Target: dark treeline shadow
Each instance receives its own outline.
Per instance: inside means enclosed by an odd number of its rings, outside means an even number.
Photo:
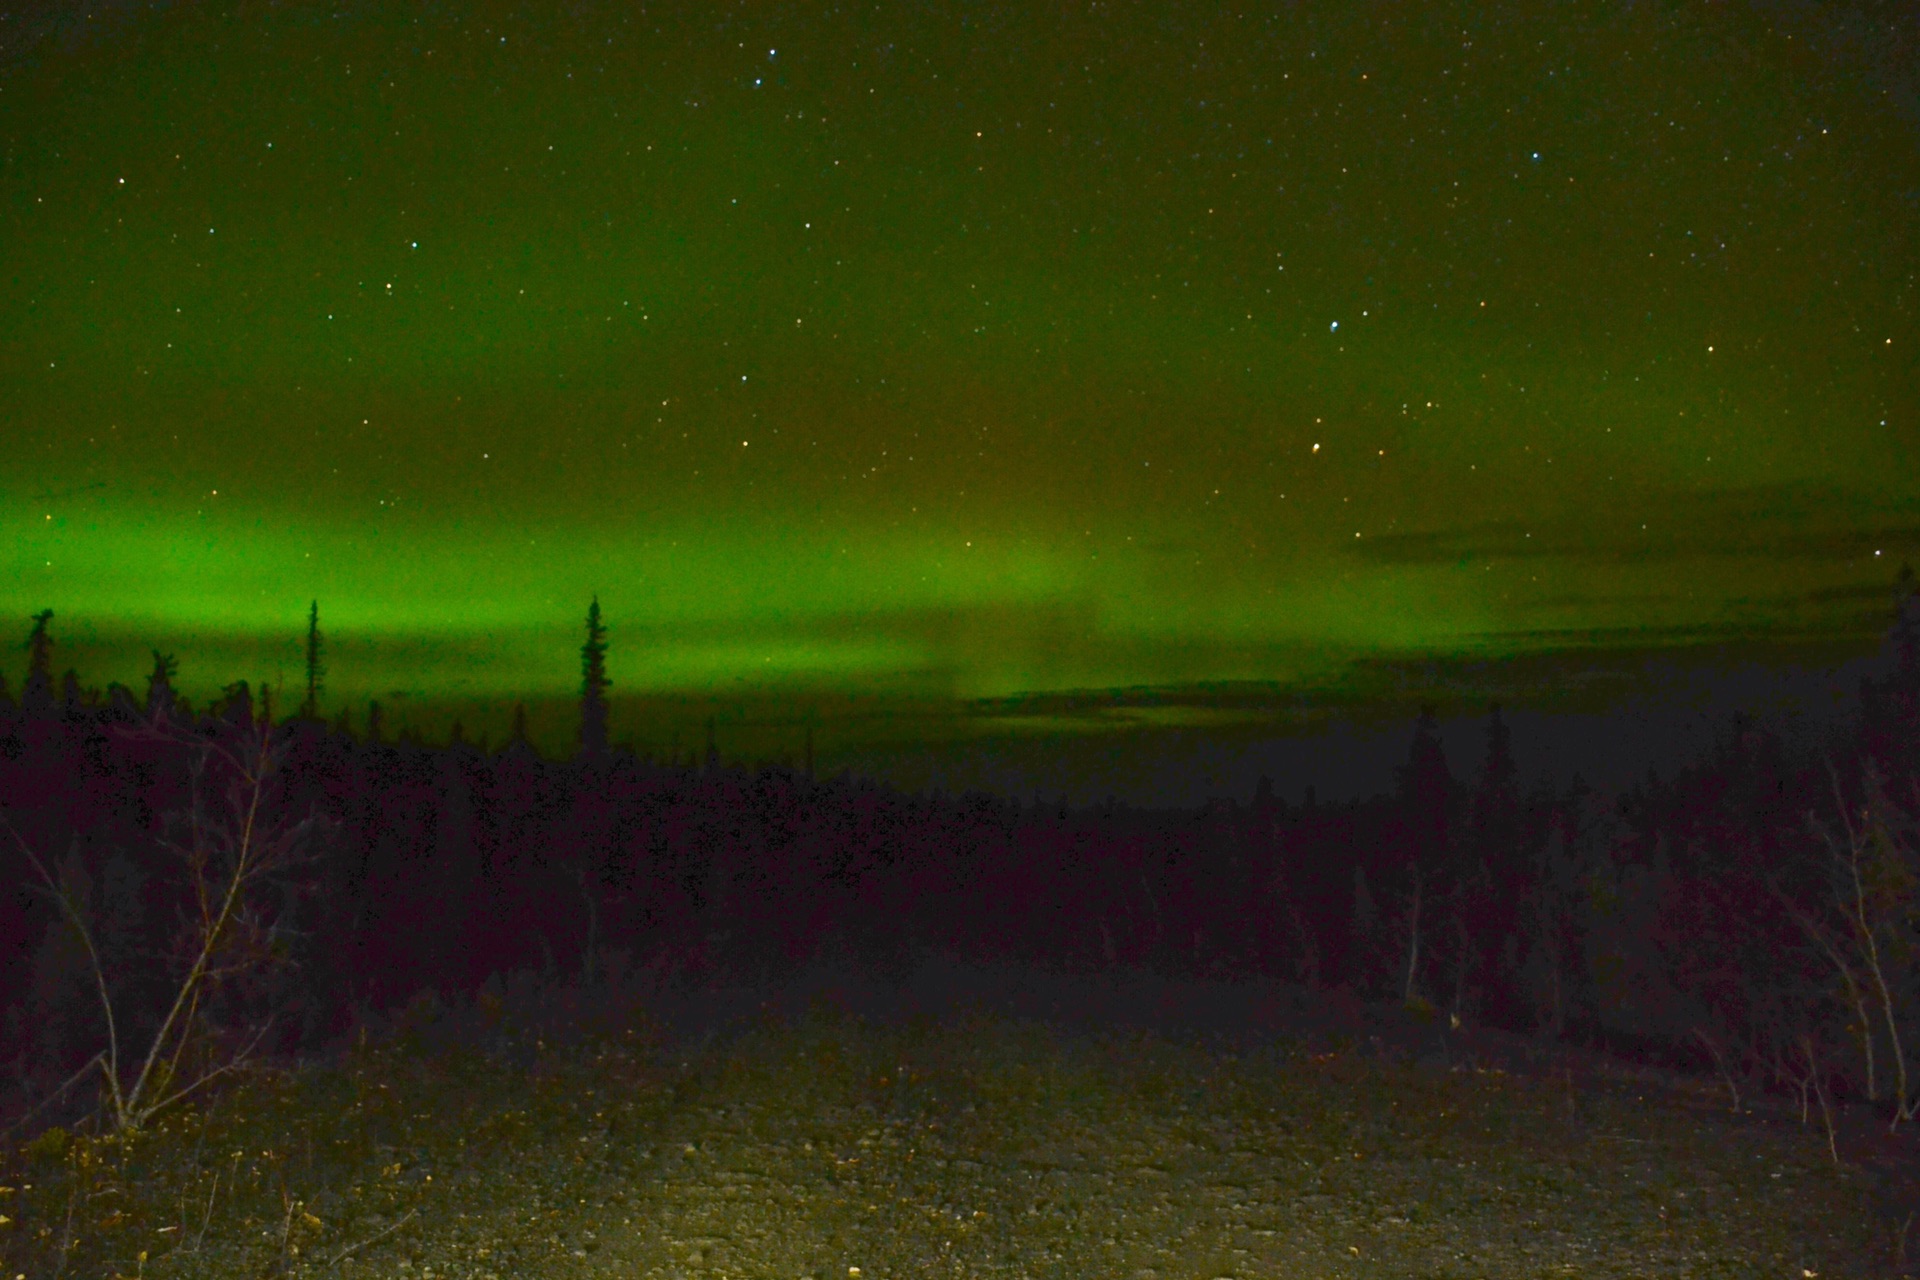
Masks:
[[[590,719],[573,760],[546,759],[517,731],[503,747],[382,740],[377,713],[362,736],[318,719],[312,679],[299,715],[275,721],[269,692],[238,683],[200,712],[174,693],[175,663],[157,652],[146,695],[52,680],[50,612],[36,616],[19,700],[0,682],[0,922],[0,1125],[44,1102],[106,1038],[87,950],[51,892],[35,892],[34,850],[87,925],[124,1040],[152,1034],[181,980],[181,926],[203,908],[183,871],[237,781],[198,748],[265,737],[283,754],[259,800],[262,823],[318,812],[332,821],[300,871],[254,887],[254,920],[274,976],[210,994],[203,1015],[212,1030],[272,1014],[271,1053],[313,1055],[427,990],[456,1003],[515,973],[549,984],[768,982],[797,971],[830,945],[867,973],[898,978],[934,955],[1073,973],[1126,972],[1287,985],[1344,1000],[1391,1002],[1445,1027],[1486,1026],[1720,1075],[1729,1083],[1913,1108],[1920,1080],[1906,1078],[1920,1020],[1920,955],[1897,940],[1920,919],[1920,594],[1903,578],[1903,603],[1888,637],[1891,676],[1867,683],[1840,752],[1791,741],[1735,715],[1711,752],[1688,768],[1606,800],[1575,778],[1525,791],[1498,705],[1489,709],[1485,757],[1456,777],[1424,715],[1393,790],[1365,800],[1288,805],[1264,778],[1253,797],[1186,811],[1050,804],[985,795],[910,794],[847,774],[821,780],[804,768],[724,766],[717,757],[661,763],[606,744],[604,719]]]

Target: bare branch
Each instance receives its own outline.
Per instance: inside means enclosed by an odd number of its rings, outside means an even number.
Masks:
[[[117,1077],[119,1060],[116,1024],[99,957],[90,933],[77,908],[64,889],[58,887],[43,863],[27,844],[4,814],[0,812],[0,820],[56,898],[67,918],[80,937],[87,952],[96,988],[106,1019],[109,1040],[108,1057],[108,1079],[117,1118],[124,1110]],[[77,834],[73,845],[77,849],[78,839]]]
[[[107,1054],[103,1051],[98,1053],[48,1096],[4,1130],[0,1130],[0,1137],[7,1137],[25,1126],[31,1119],[64,1095],[66,1091],[92,1071],[105,1065]]]
[[[173,1088],[190,1045],[207,1043],[209,1029],[203,1023],[204,998],[233,980],[255,976],[276,962],[275,931],[278,921],[247,897],[251,885],[276,883],[302,888],[281,874],[311,852],[312,839],[331,822],[317,811],[278,834],[267,831],[267,779],[284,756],[285,742],[276,742],[270,726],[257,726],[244,750],[231,751],[218,742],[181,734],[157,716],[151,724],[120,732],[125,736],[195,749],[189,767],[188,835],[184,843],[161,842],[180,856],[188,871],[193,909],[179,914],[180,935],[171,952],[185,964],[170,1004],[129,1087],[123,1091],[117,1029],[101,960],[80,911],[10,822],[7,827],[78,933],[86,949],[108,1025],[109,1047],[73,1080],[97,1064],[107,1079],[116,1129],[138,1129],[156,1113],[247,1063],[273,1024],[271,1016],[237,1053],[180,1088]],[[232,821],[216,822],[206,802],[207,764],[215,756],[231,766],[224,797]]]
[[[1712,1039],[1704,1028],[1695,1025],[1692,1032],[1707,1047],[1724,1082],[1727,1086],[1731,1095],[1730,1110],[1737,1115],[1740,1108],[1739,1088],[1729,1069],[1724,1055],[1719,1045]]]
[[[235,1071],[244,1066],[274,1021],[270,1018],[256,1033],[245,1049],[236,1057],[203,1075],[195,1081],[152,1105],[148,1110],[149,1114],[156,1113],[222,1075]]]
[[[417,1211],[410,1209],[406,1215],[372,1237],[343,1249],[324,1265],[330,1267],[335,1266],[348,1256],[396,1231],[414,1216]]]
[[[1841,941],[1833,937],[1829,930],[1792,900],[1770,877],[1769,888],[1804,933],[1828,958],[1839,974],[1846,989],[1848,1002],[1854,1011],[1866,1069],[1868,1100],[1877,1102],[1879,1098],[1872,1022],[1866,1006],[1866,994],[1856,973],[1844,954]]]
[[[1820,1072],[1818,1061],[1811,1037],[1803,1034],[1800,1042],[1808,1064],[1808,1078],[1821,1109],[1831,1157],[1836,1167],[1845,1167],[1838,1153],[1833,1119]],[[1803,1121],[1804,1117],[1804,1095],[1803,1091]]]

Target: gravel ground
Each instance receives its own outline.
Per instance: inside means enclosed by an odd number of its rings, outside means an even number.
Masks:
[[[132,1144],[79,1140],[6,1176],[5,1273],[233,1277],[269,1274],[447,1278],[1043,1276],[1216,1277],[1884,1276],[1894,1236],[1866,1171],[1834,1169],[1821,1131],[1772,1113],[1734,1115],[1701,1084],[1583,1065],[1557,1076],[1519,1040],[1446,1034],[1397,1014],[1239,987],[1063,979],[947,967],[895,991],[826,971],[779,990],[659,993],[606,1005],[523,989],[453,1014],[425,1003],[386,1039],[301,1071],[268,1075]]]

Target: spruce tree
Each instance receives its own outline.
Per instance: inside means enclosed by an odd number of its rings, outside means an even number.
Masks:
[[[80,684],[76,669],[70,667],[63,676],[61,701],[63,715],[70,720],[78,716],[82,711],[87,701]]]
[[[1400,800],[1410,839],[1408,854],[1418,864],[1423,864],[1430,873],[1443,868],[1449,839],[1449,814],[1453,784],[1438,732],[1437,723],[1432,706],[1422,706],[1406,765],[1399,771]]]
[[[318,623],[317,599],[310,604],[309,622],[306,645],[306,674],[307,684],[306,699],[301,712],[303,719],[318,719],[318,700],[323,688],[325,668],[322,662],[322,638]]]
[[[1265,818],[1276,805],[1272,778],[1267,773],[1262,773],[1257,782],[1251,806],[1257,817]]]
[[[610,682],[605,673],[606,639],[596,594],[592,601],[587,618],[588,641],[582,648],[583,672],[580,741],[583,756],[596,757],[604,755],[606,749],[608,713],[605,691]]]
[[[1513,851],[1511,845],[1518,836],[1518,803],[1516,769],[1511,747],[1511,732],[1504,722],[1500,705],[1496,702],[1489,706],[1486,751],[1474,797],[1472,821],[1477,852],[1493,872],[1503,870]]]
[[[1920,587],[1911,564],[1903,562],[1896,586],[1896,596],[1891,625],[1883,640],[1882,651],[1888,670],[1883,679],[1862,678],[1861,690],[1871,754],[1879,757],[1882,773],[1897,776],[1914,767],[1916,743],[1920,743]]]
[[[237,728],[245,729],[253,723],[253,697],[248,681],[239,680],[224,687],[225,701],[219,713],[229,724]]]
[[[31,617],[34,625],[28,640],[29,662],[21,700],[23,710],[30,716],[46,716],[52,713],[54,705],[51,659],[52,642],[48,626],[55,613],[49,608]]]
[[[1911,563],[1903,562],[1896,582],[1894,619],[1888,635],[1887,646],[1893,658],[1894,669],[1911,677],[1916,670],[1920,670],[1920,586]]]
[[[1896,606],[1892,623],[1886,637],[1885,647],[1891,658],[1890,686],[1895,696],[1895,704],[1906,716],[1910,727],[1920,711],[1920,588],[1911,564],[1903,562],[1896,586]]]
[[[1400,981],[1403,999],[1410,1003],[1419,995],[1419,975],[1423,953],[1432,954],[1426,935],[1432,934],[1432,902],[1451,887],[1449,815],[1453,786],[1432,706],[1422,706],[1406,763],[1399,771],[1399,800],[1406,838],[1400,854],[1405,863],[1396,869],[1404,878],[1398,894],[1402,901],[1400,928],[1403,950]]]
[[[1459,953],[1452,957],[1454,1006],[1457,1013],[1478,975],[1490,975],[1505,967],[1501,949],[1510,944],[1517,946],[1522,924],[1516,905],[1531,890],[1532,861],[1522,853],[1521,809],[1510,732],[1497,701],[1489,706],[1485,754],[1474,789],[1470,818],[1470,835],[1456,865],[1451,916],[1457,928]]]
[[[145,715],[150,719],[169,716],[173,713],[176,697],[172,682],[178,671],[177,659],[171,654],[163,655],[157,650],[151,650],[155,665],[149,676]]]
[[[1372,986],[1375,967],[1380,958],[1379,920],[1377,908],[1361,863],[1355,861],[1352,870],[1352,904],[1348,942],[1348,979],[1362,991],[1369,991]]]
[[[129,724],[139,719],[139,708],[130,689],[119,681],[112,681],[107,688],[107,709],[113,721],[120,724]]]

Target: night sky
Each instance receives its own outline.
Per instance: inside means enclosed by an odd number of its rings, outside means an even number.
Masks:
[[[1419,696],[1389,668],[1458,689],[1443,661],[1528,662],[1544,687],[1677,646],[1737,642],[1756,655],[1865,654],[1884,628],[1899,563],[1919,557],[1920,48],[1905,6],[1322,3],[1229,14],[1219,4],[412,5],[385,3],[73,6],[0,33],[0,616],[54,608],[59,667],[143,690],[154,647],[179,655],[181,689],[199,701],[241,677],[293,692],[311,599],[329,643],[325,711],[467,705],[470,729],[526,696],[559,744],[593,595],[608,618],[615,737],[689,750],[718,706],[738,729],[883,702],[901,744],[956,707],[1036,739],[1088,731],[1084,699],[1051,709],[1016,695],[1153,687],[1155,705],[1102,720],[1204,731],[1299,689]]]

